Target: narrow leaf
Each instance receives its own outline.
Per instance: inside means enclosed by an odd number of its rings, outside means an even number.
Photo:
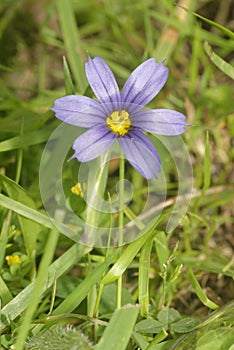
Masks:
[[[45,249],[39,266],[37,278],[35,280],[34,286],[31,294],[29,298],[29,304],[27,308],[21,325],[18,329],[18,336],[16,341],[15,348],[19,350],[23,350],[26,339],[30,326],[33,316],[36,311],[39,302],[44,290],[44,286],[46,282],[47,276],[44,271],[47,271],[50,264],[53,258],[59,236],[58,230],[53,229],[48,237]]]
[[[204,44],[204,46],[205,50],[211,61],[224,73],[232,79],[234,80],[234,69],[230,64],[225,61],[214,52],[211,47],[206,41]]]
[[[187,272],[187,275],[194,290],[196,294],[199,299],[203,304],[211,309],[217,309],[218,307],[218,305],[211,301],[205,294],[195,276],[191,269],[190,268]]]
[[[56,308],[52,314],[53,315],[64,313],[72,312],[84,299],[85,298],[92,287],[96,283],[100,280],[103,274],[107,268],[116,257],[119,253],[119,252],[118,248],[115,253],[111,256],[107,257],[105,261],[101,264],[86,277],[69,296]]]
[[[73,7],[73,3],[70,1],[56,0],[56,4],[61,26],[64,42],[65,47],[71,67],[76,84],[78,92],[83,93],[87,86],[87,82],[84,71],[83,54],[81,48],[81,44],[79,32],[77,26],[74,12]]]
[[[75,94],[75,89],[72,80],[71,74],[66,60],[65,55],[63,58],[63,62],[64,74],[65,86],[66,94],[68,95]]]
[[[48,290],[54,282],[54,277],[58,278],[80,260],[82,256],[83,256],[89,252],[91,248],[77,244],[74,244],[71,248],[50,265],[47,272],[45,270],[46,277],[46,281],[44,285],[43,290],[44,291]],[[0,330],[7,326],[10,320],[14,321],[13,320],[21,314],[26,308],[28,306],[29,298],[35,285],[35,282],[32,282],[4,307],[1,311]]]
[[[127,246],[127,247],[118,260],[113,266],[103,279],[102,282],[104,284],[112,282],[122,275],[139,251],[147,239],[149,239],[155,235],[155,227],[158,225],[159,221],[163,220],[164,216],[160,216],[160,220],[155,221],[155,219],[154,219],[142,230],[141,237]]]
[[[223,26],[201,15],[196,13],[196,12],[191,11],[187,8],[179,5],[176,5],[181,8],[187,12],[191,13],[192,14],[196,17],[202,20],[212,26],[218,29],[224,34],[228,36],[232,39],[234,39],[234,33],[230,30]]]
[[[150,261],[152,245],[153,237],[152,237],[146,241],[141,251],[140,255],[139,264],[138,293],[138,297],[141,308],[140,312],[142,316],[143,317],[147,318],[149,313],[149,281],[150,265]]]
[[[204,179],[203,192],[204,192],[209,188],[211,179],[211,172],[210,155],[210,149],[209,138],[209,134],[207,131],[206,136],[205,152],[204,165]]]
[[[40,224],[48,228],[52,228],[53,226],[52,222],[51,221],[47,215],[41,213],[36,210],[29,207],[28,206],[21,203],[2,194],[0,194],[0,205],[17,213]]]
[[[0,152],[10,151],[11,150],[16,149],[27,146],[39,144],[44,142],[47,141],[54,128],[48,127],[44,129],[38,130],[26,133],[24,135],[20,135],[4,141],[0,142]]]
[[[18,218],[19,220],[26,248],[29,258],[32,258],[32,255],[35,248],[37,236],[42,229],[41,225],[35,222],[23,217],[19,216]],[[0,175],[0,187],[5,190],[6,193],[12,198],[19,201],[28,206],[34,209],[36,209],[34,202],[22,187],[12,180],[5,176]]]
[[[110,322],[105,330],[103,335],[99,342],[94,348],[94,350],[125,350],[129,342],[130,337],[138,315],[139,311],[139,306],[127,305],[115,311],[110,321]]]

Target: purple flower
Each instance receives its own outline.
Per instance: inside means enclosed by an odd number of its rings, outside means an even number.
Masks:
[[[154,58],[148,59],[133,71],[120,92],[114,76],[111,70],[102,58],[98,57],[93,59],[89,58],[85,65],[86,75],[89,83],[92,89],[99,101],[94,100],[85,96],[75,95],[66,96],[56,100],[52,109],[55,113],[57,118],[67,123],[77,126],[90,129],[76,139],[73,146],[75,152],[72,158],[76,157],[81,162],[89,161],[97,157],[107,150],[116,141],[118,141],[127,159],[146,179],[156,178],[161,169],[161,163],[160,158],[153,144],[143,132],[147,132],[169,136],[182,134],[186,125],[184,114],[172,110],[162,109],[145,110],[143,109],[160,91],[166,82],[168,75],[168,68],[165,67],[163,62],[157,63]]]

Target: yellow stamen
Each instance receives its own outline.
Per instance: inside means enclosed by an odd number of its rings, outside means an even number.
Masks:
[[[21,262],[21,260],[19,256],[17,255],[9,255],[11,256],[6,256],[6,259],[9,266],[15,264],[20,264]]]
[[[110,114],[106,119],[106,122],[109,128],[116,134],[120,136],[123,136],[128,133],[129,129],[131,126],[131,121],[129,115],[129,113],[125,110],[121,110],[119,111],[115,111]]]

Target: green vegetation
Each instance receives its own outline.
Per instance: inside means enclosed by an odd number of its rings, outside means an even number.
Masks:
[[[234,67],[233,14],[232,1],[226,0],[144,0],[85,0],[44,0],[37,2],[26,0],[2,0],[0,4],[0,229],[0,322],[1,328],[0,349],[10,349],[145,350],[210,350],[233,350],[234,333],[233,297],[234,293],[233,220],[234,180],[233,166],[234,108],[233,89]],[[169,71],[169,78],[164,88],[148,107],[176,110],[186,115],[189,125],[180,140],[149,136],[159,151],[163,166],[163,172],[156,181],[148,182],[125,160],[125,178],[132,183],[133,194],[128,206],[118,212],[114,211],[118,198],[119,165],[124,176],[124,163],[115,158],[95,176],[87,175],[85,166],[74,160],[66,162],[72,156],[71,143],[81,132],[74,127],[60,128],[61,123],[50,109],[57,98],[74,93],[94,97],[85,76],[84,65],[88,56],[101,56],[111,67],[121,88],[133,69],[152,56],[159,62],[164,59]],[[62,190],[67,204],[85,225],[77,225],[71,220],[65,226],[63,210],[55,210],[54,216],[59,225],[51,220],[45,200],[51,205],[54,191],[56,201],[63,204]],[[105,227],[108,233],[122,221],[129,230],[120,229],[121,240],[128,242],[121,247],[114,247],[110,235],[107,239],[108,247],[102,247],[101,240],[93,227]],[[108,209],[103,213],[94,209],[99,199],[93,195],[94,187]],[[85,245],[80,242],[80,237],[87,237],[88,233],[95,236],[95,244]],[[119,183],[120,202],[124,203],[130,192]],[[46,172],[46,162],[53,149],[58,156],[50,159],[50,172]],[[146,207],[148,193],[152,193],[152,206]],[[84,180],[77,184],[78,170]],[[93,207],[87,207],[86,199],[92,200]],[[99,159],[94,166],[100,171]],[[63,138],[67,133],[71,139]]]

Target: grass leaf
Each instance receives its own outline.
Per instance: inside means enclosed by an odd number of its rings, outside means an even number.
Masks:
[[[202,289],[194,274],[191,269],[188,269],[187,274],[187,275],[194,290],[197,296],[202,303],[209,308],[214,310],[218,308],[218,305],[216,304],[208,298]]]
[[[77,26],[73,9],[73,3],[70,1],[56,0],[56,4],[62,30],[65,48],[70,62],[74,78],[76,82],[76,87],[79,93],[83,93],[87,86],[87,82],[84,71],[84,65],[83,54],[81,49],[81,45],[79,32]]]
[[[211,47],[206,41],[204,44],[204,46],[205,50],[211,61],[224,73],[232,79],[234,80],[234,69],[230,64],[225,61],[214,52]]]
[[[75,264],[86,254],[90,251],[89,247],[82,246],[82,245],[75,244],[69,249],[49,266],[47,271],[44,271],[46,277],[43,289],[44,292],[50,288],[54,282],[54,277],[58,278],[67,271]],[[35,280],[25,288],[13,299],[6,305],[5,305],[1,311],[0,330],[4,328],[9,324],[9,320],[13,321],[17,317],[27,308],[30,296],[35,286]]]
[[[41,225],[36,222],[24,217],[19,216],[18,218],[20,223],[21,228],[25,243],[27,253],[30,259],[32,258],[33,252],[35,248],[37,236],[42,229]],[[9,196],[22,203],[35,210],[36,208],[33,200],[29,196],[24,189],[15,182],[7,177],[0,174],[0,186]]]
[[[126,349],[134,326],[139,312],[139,306],[127,305],[117,310],[116,309],[113,315],[98,344],[94,348],[94,350],[124,350]]]

